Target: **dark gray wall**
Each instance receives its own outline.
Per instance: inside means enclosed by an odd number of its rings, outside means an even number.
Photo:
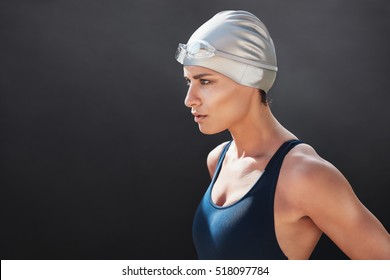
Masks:
[[[226,9],[246,9],[257,15],[268,26],[276,46],[280,71],[275,85],[270,93],[274,113],[281,122],[299,137],[316,148],[320,155],[332,162],[346,175],[360,199],[389,229],[390,219],[388,208],[389,167],[390,67],[390,4],[387,0],[269,1],[180,1],[110,0],[35,1],[1,0],[0,6],[0,115],[1,259],[195,259],[191,236],[192,217],[198,202],[209,182],[205,161],[208,151],[230,136],[225,133],[213,136],[201,135],[183,103],[186,90],[180,65],[172,58],[178,43],[185,42],[198,26],[217,12]],[[312,258],[340,258],[344,257],[328,240],[322,239]]]

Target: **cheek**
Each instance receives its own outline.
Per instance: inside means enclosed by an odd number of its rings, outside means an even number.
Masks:
[[[210,115],[210,119],[202,125],[201,124],[200,129],[203,133],[208,134],[216,133],[227,129],[244,118],[250,110],[251,99],[249,94],[241,89],[233,85],[224,85],[224,87],[216,89],[216,88],[209,92],[205,92],[203,103],[205,111]]]
[[[218,104],[219,104],[217,111],[217,113],[221,115],[221,117],[225,118],[226,119],[233,119],[240,118],[248,112],[250,103],[249,102],[240,92],[231,92],[219,100]]]
[[[214,130],[219,132],[229,128],[233,124],[240,120],[245,116],[248,111],[247,103],[243,102],[242,98],[237,98],[236,93],[232,93],[234,94],[221,96],[217,100],[213,100],[216,102],[210,102],[210,106],[209,108],[211,117],[208,125]]]

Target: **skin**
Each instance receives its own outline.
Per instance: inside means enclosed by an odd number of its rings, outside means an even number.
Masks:
[[[330,163],[319,156],[312,147],[306,144],[299,144],[286,155],[282,165],[276,189],[274,205],[275,232],[280,248],[289,259],[308,259],[323,232],[351,259],[390,259],[390,236],[384,227],[368,209],[359,201],[345,177]],[[225,157],[222,169],[213,188],[212,199],[217,205],[224,206],[230,205],[246,194],[259,178],[268,162],[276,151],[285,141],[298,138],[280,124],[272,114],[269,107],[262,103],[257,89],[241,85],[221,74],[212,70],[197,66],[184,66],[184,76],[189,86],[184,105],[190,108],[202,134],[214,134],[227,129],[232,135],[233,141]],[[213,176],[218,159],[226,142],[222,143],[209,153],[207,160],[210,176]]]

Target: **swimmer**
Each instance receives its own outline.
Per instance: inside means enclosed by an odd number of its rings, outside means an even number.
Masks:
[[[300,140],[274,117],[269,106],[267,94],[274,82],[278,71],[274,45],[266,26],[254,15],[245,11],[224,11],[217,14],[197,29],[186,44],[179,44],[175,57],[183,66],[184,76],[189,88],[184,103],[190,109],[201,132],[205,134],[214,134],[227,130],[231,133],[231,140],[219,145],[208,154],[207,161],[211,182],[196,211],[193,224],[193,238],[198,257],[202,259],[309,259],[322,234],[326,234],[350,259],[390,259],[390,236],[382,224],[358,199],[348,181],[334,165],[319,156],[310,145]]]

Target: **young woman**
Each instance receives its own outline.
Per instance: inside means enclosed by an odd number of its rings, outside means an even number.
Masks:
[[[219,13],[197,29],[186,44],[180,44],[175,57],[184,67],[184,75],[189,87],[185,101],[202,133],[211,135],[228,129],[233,139],[216,147],[208,156],[207,163],[212,180],[196,212],[193,227],[193,239],[199,258],[204,259],[308,259],[322,234],[329,236],[342,251],[352,259],[390,259],[390,236],[384,227],[359,201],[347,180],[334,166],[319,156],[311,146],[302,142],[276,120],[268,106],[266,92],[271,88],[276,76],[276,57],[273,42],[264,24],[251,13],[243,11],[225,11]]]

